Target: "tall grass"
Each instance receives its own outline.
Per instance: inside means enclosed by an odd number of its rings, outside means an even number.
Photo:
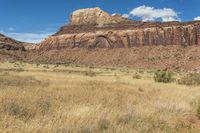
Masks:
[[[198,73],[190,73],[186,75],[180,79],[178,81],[179,84],[187,85],[191,86],[192,85],[198,85],[196,86],[200,85],[200,74]]]
[[[44,68],[42,64],[38,66],[26,64],[24,72],[10,71],[0,71],[0,132],[25,132],[23,133],[31,132],[66,133],[64,132],[83,133],[99,133],[103,132],[114,133],[119,132],[128,133],[132,132],[141,133],[168,133],[180,133],[184,132],[191,133],[199,133],[198,121],[190,121],[190,119],[198,116],[196,113],[197,108],[195,103],[200,96],[200,90],[194,87],[187,88],[187,86],[183,86],[176,84],[156,84],[153,80],[153,78],[145,78],[150,76],[145,72],[139,74],[143,77],[140,79],[134,79],[131,70],[129,73],[118,70],[109,70],[92,68],[92,73],[98,73],[98,75],[86,75],[87,68],[75,68],[59,66],[55,69],[64,70],[56,72],[52,70],[55,67]],[[115,72],[120,79],[116,80]],[[62,71],[72,71],[72,73],[66,73]],[[81,71],[83,73],[78,73],[77,71]]]

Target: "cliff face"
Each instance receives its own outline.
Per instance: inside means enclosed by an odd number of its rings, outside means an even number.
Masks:
[[[80,48],[127,48],[139,46],[162,45],[178,45],[185,46],[196,45],[200,45],[200,21],[184,23],[174,22],[161,23],[157,22],[154,23],[150,22],[137,22],[128,20],[118,15],[117,16],[112,16],[98,8],[93,9],[82,9],[74,12],[71,16],[71,23],[63,27],[54,35],[48,38],[41,43],[38,47],[38,49],[50,49],[73,48],[77,47]]]
[[[35,49],[35,45],[30,43],[21,42],[8,37],[0,33],[0,50],[3,49],[8,50],[23,51],[34,49]]]
[[[25,47],[24,47],[22,42],[17,41],[11,38],[7,37],[2,34],[0,34],[0,49],[12,50],[16,50],[25,51]]]

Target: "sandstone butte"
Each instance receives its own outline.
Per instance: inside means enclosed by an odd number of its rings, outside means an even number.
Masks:
[[[74,11],[71,15],[69,24],[61,27],[59,31],[53,35],[47,38],[39,44],[37,45],[36,49],[43,49],[47,50],[51,49],[74,48],[126,48],[142,46],[161,45],[165,46],[168,45],[180,45],[185,47],[192,45],[200,45],[200,21],[186,22],[145,22],[129,20],[117,14],[115,15],[111,15],[97,7],[98,8],[93,8],[81,9]]]

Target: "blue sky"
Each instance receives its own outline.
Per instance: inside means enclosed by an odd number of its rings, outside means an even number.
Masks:
[[[200,19],[200,7],[199,9],[200,1],[198,0],[0,0],[0,32],[14,38],[22,41],[31,42],[38,42],[50,35],[54,33],[64,24],[68,23],[69,19],[70,13],[79,8],[99,7],[104,10],[111,14],[118,13],[135,20],[152,21],[169,21],[173,20],[182,21],[190,21],[195,19]]]

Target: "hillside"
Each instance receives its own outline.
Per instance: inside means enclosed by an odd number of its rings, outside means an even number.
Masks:
[[[22,42],[15,40],[0,33],[0,61],[11,61],[11,60],[13,61],[22,60],[23,57],[24,59],[24,55],[28,53],[29,50],[34,49],[35,45],[34,44]]]
[[[0,49],[13,50],[18,50],[25,51],[25,48],[22,42],[17,41],[11,38],[4,36],[6,35],[0,34]]]
[[[32,47],[30,48],[25,47],[24,43],[16,42],[9,38],[2,37],[9,44],[16,44],[14,46],[22,46],[23,52],[19,50],[10,51],[5,49],[4,52],[0,57],[5,60],[9,59],[20,60],[27,62],[42,63],[62,63],[95,66],[124,67],[151,69],[171,70],[182,71],[200,71],[200,21],[186,22],[145,22],[129,20],[119,15],[110,15],[99,8],[89,8],[87,9],[81,9],[73,12],[70,18],[70,23],[60,28],[60,30],[37,45],[27,45]]]

